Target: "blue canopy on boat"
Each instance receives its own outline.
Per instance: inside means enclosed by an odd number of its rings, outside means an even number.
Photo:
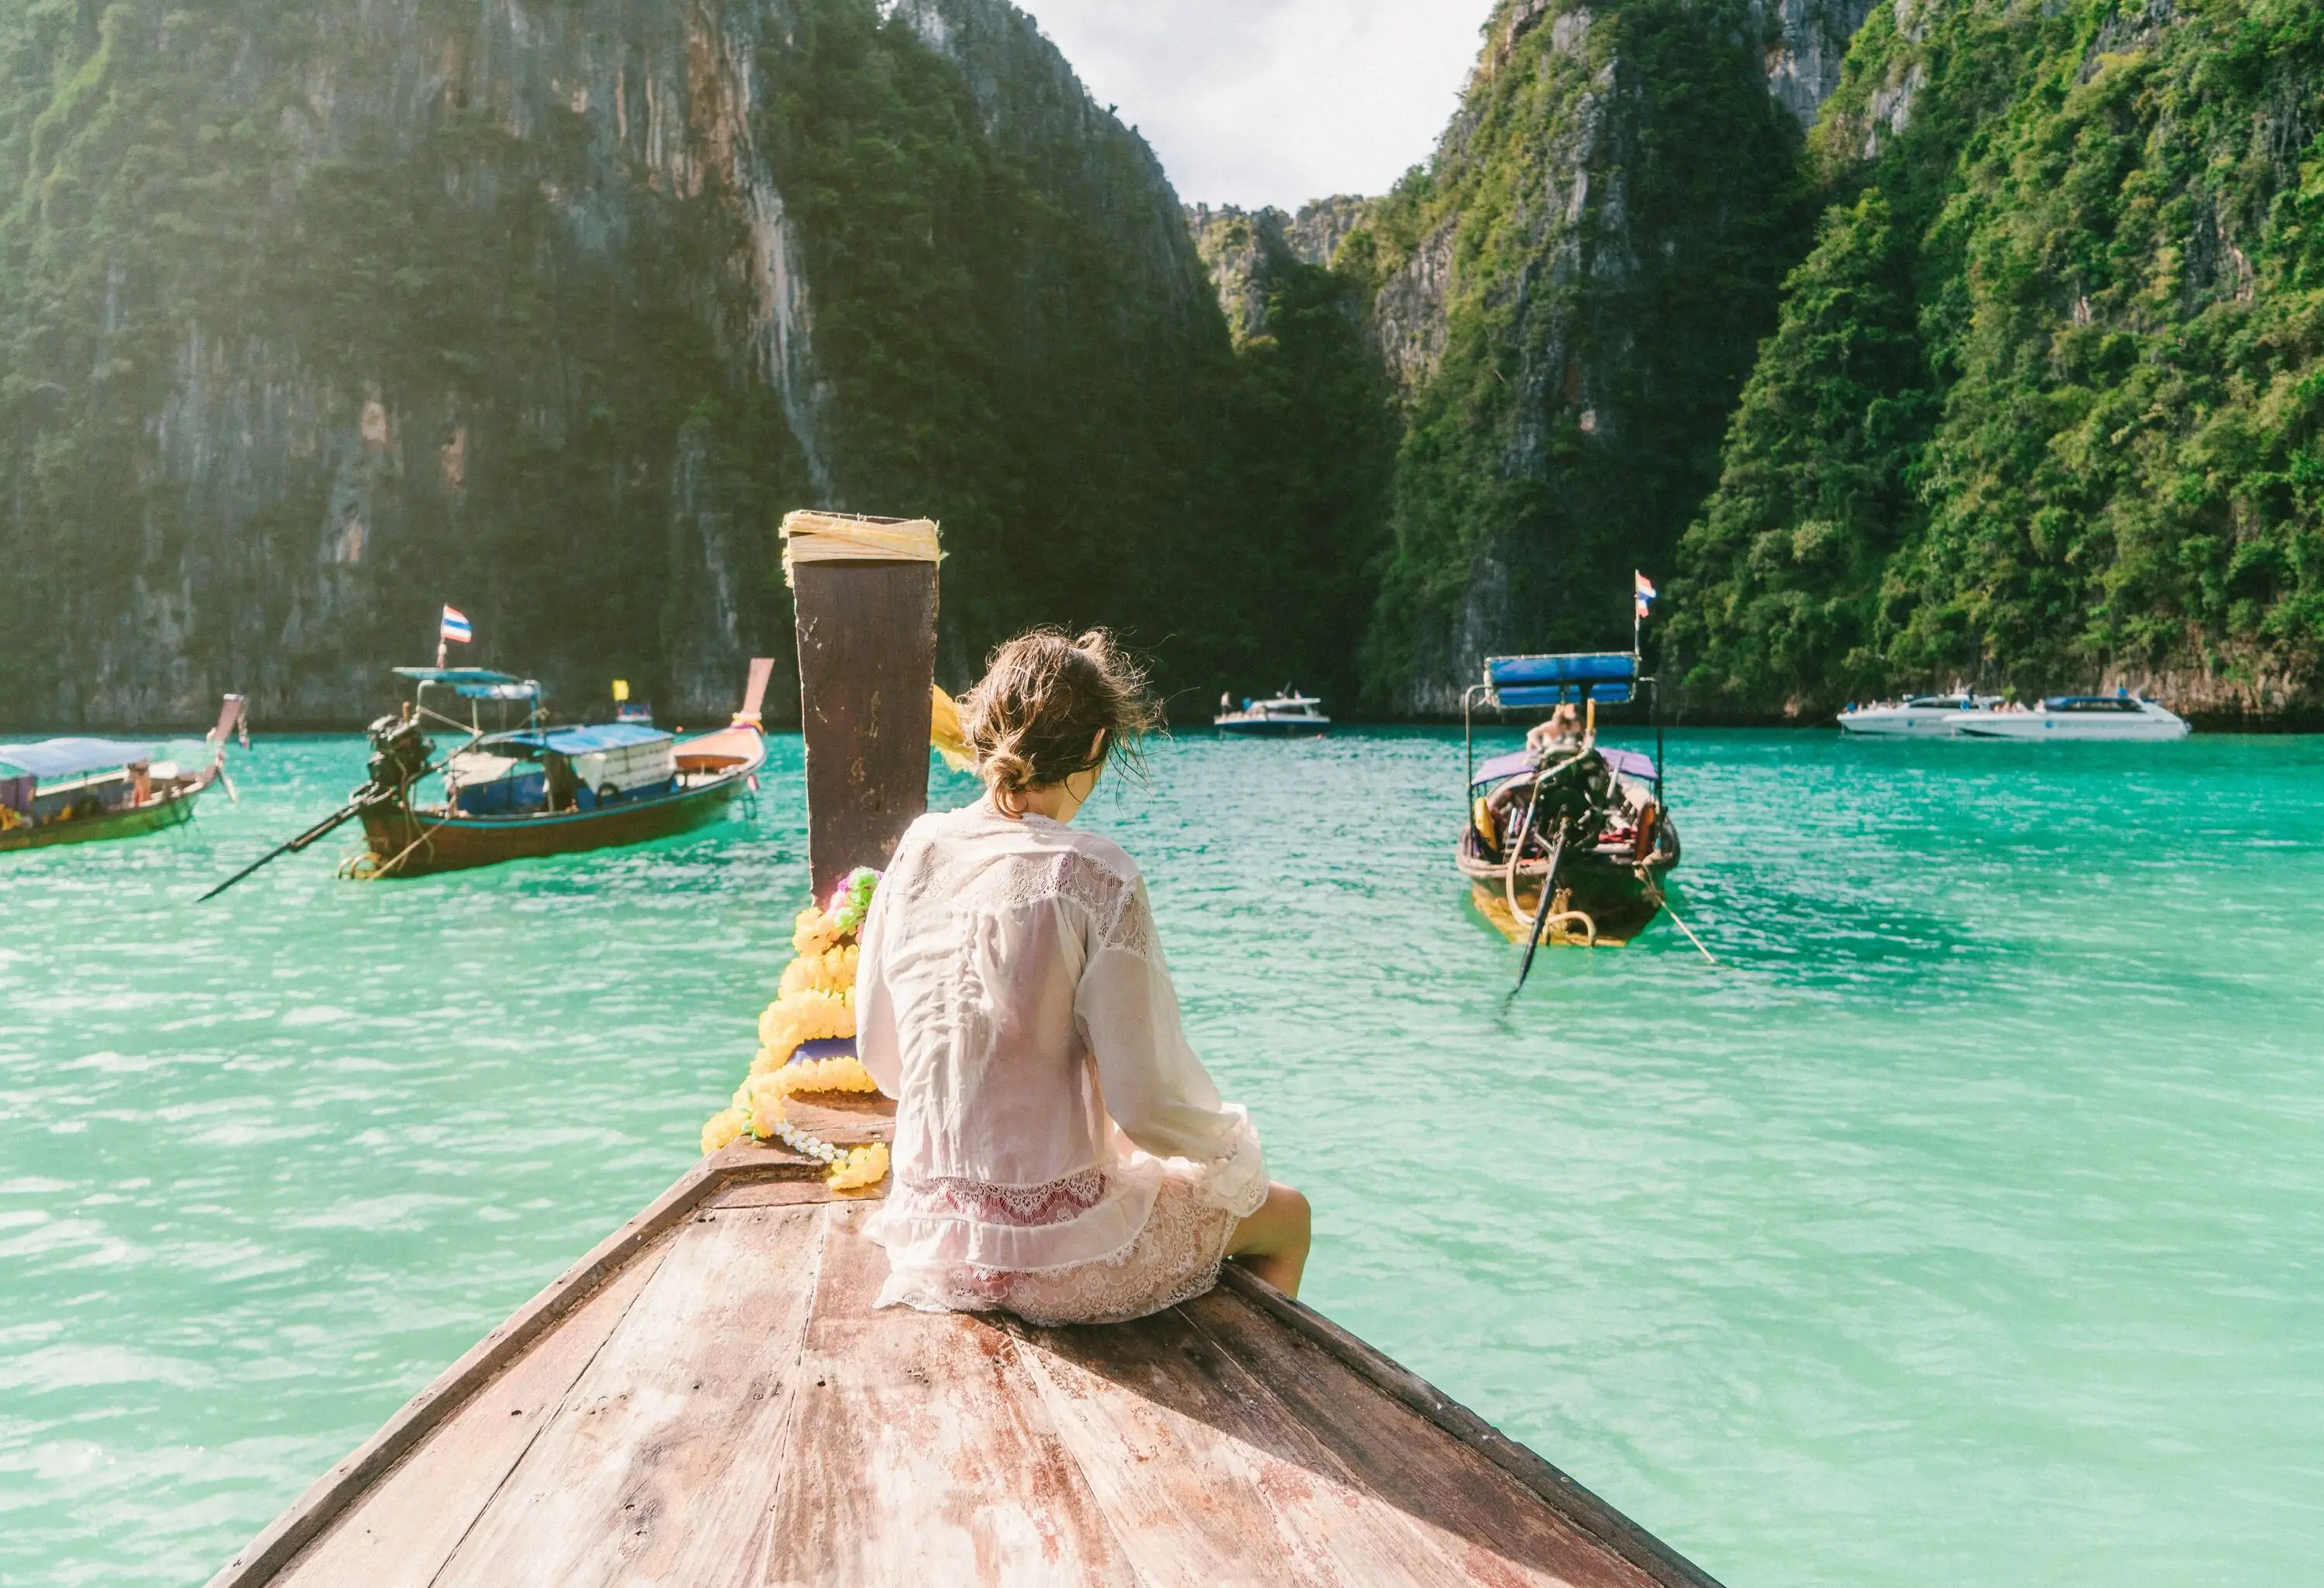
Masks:
[[[1629,701],[1637,675],[1637,658],[1630,653],[1571,653],[1567,654],[1490,658],[1486,662],[1487,680],[1497,704],[1505,706],[1538,706],[1595,700],[1602,704],[1620,704]]]
[[[448,685],[462,697],[483,700],[519,700],[533,698],[540,692],[537,681],[520,679],[512,675],[484,669],[399,668],[392,669],[395,674],[420,684]]]
[[[493,735],[484,742],[484,745],[515,744],[574,755],[669,741],[673,734],[648,725],[615,723],[612,724],[521,731]]]
[[[43,780],[55,780],[119,768],[152,759],[150,746],[90,738],[60,738],[26,744],[0,745],[0,765]]]

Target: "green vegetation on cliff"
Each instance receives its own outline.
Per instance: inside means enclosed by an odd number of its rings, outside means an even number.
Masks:
[[[2324,632],[2324,13],[2301,0],[2182,0],[2176,7],[2090,0],[2066,6],[1927,0],[1874,11],[1815,137],[1832,201],[1815,251],[1788,282],[1781,326],[1764,349],[1729,431],[1720,483],[1686,538],[1669,644],[1697,700],[1726,710],[1821,712],[1849,696],[1962,676],[2031,691],[2122,679],[2166,680],[2181,704],[2233,712],[2312,706]]]
[[[1333,282],[1286,277],[1279,333],[1236,352],[1164,179],[1143,143],[1094,106],[1028,18],[996,0],[814,0],[711,15],[620,0],[573,0],[512,40],[492,12],[423,0],[228,0],[189,13],[161,0],[24,0],[0,7],[0,721],[122,723],[197,717],[217,689],[254,692],[263,721],[350,721],[377,701],[384,667],[422,655],[444,599],[478,621],[478,660],[539,674],[564,711],[588,711],[617,673],[673,711],[711,710],[731,697],[742,653],[789,649],[773,531],[785,508],[810,504],[939,517],[946,527],[945,669],[959,676],[1002,633],[1033,621],[1115,623],[1158,652],[1167,683],[1190,701],[1297,677],[1341,690],[1364,610],[1378,469],[1341,466],[1381,411],[1378,385]]]
[[[1380,703],[1443,710],[1484,651],[1575,648],[1627,642],[1629,570],[1661,566],[1716,475],[1719,439],[1759,338],[1773,326],[1778,284],[1806,245],[1796,125],[1769,93],[1761,61],[1767,37],[1747,0],[1628,0],[1591,7],[1526,1],[1503,6],[1489,32],[1487,59],[1434,163],[1406,179],[1342,248],[1342,263],[1369,272],[1384,335],[1408,383],[1408,421],[1394,483],[1394,531],[1367,659],[1371,692]]]
[[[947,669],[966,675],[987,646],[1029,623],[1111,623],[1156,652],[1162,684],[1194,713],[1222,688],[1245,692],[1296,678],[1334,691],[1351,688],[1352,640],[1364,621],[1385,436],[1384,396],[1359,335],[1347,284],[1291,259],[1269,274],[1269,334],[1235,349],[1171,205],[1173,291],[1124,270],[1120,216],[1068,199],[1082,188],[1126,206],[1168,198],[1142,145],[1117,128],[1092,138],[991,132],[962,75],[893,21],[882,23],[858,0],[809,0],[785,51],[769,53],[776,178],[805,226],[810,277],[818,283],[817,348],[840,397],[834,442],[844,477],[877,483],[882,502],[945,522]]]

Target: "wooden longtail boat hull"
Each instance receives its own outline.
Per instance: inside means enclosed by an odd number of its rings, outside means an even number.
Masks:
[[[210,1588],[543,1587],[623,1583],[989,1585],[1026,1588],[1195,1583],[1716,1588],[1711,1579],[1536,1455],[1322,1316],[1233,1269],[1212,1293],[1128,1325],[1038,1330],[1005,1316],[873,1309],[886,1258],[864,1235],[868,1197],[832,1194],[809,1162],[779,1149],[740,1143],[705,1161],[424,1390],[217,1574]],[[825,1112],[798,1100],[793,1117],[835,1142],[881,1139],[893,1128],[874,1099]]]
[[[0,853],[78,843],[134,837],[180,826],[190,820],[204,783],[142,806],[70,820],[12,827],[0,832]]]
[[[585,812],[502,817],[445,817],[439,813],[392,802],[366,807],[360,813],[370,861],[378,876],[407,878],[495,864],[512,860],[571,854],[645,843],[691,830],[718,818],[745,781],[750,770],[739,770],[710,783],[669,795]]]
[[[1627,852],[1597,851],[1567,857],[1561,865],[1553,911],[1578,910],[1589,916],[1595,926],[1597,946],[1623,946],[1644,931],[1663,909],[1662,878],[1678,863],[1680,853],[1675,822],[1665,817],[1654,849],[1642,863]],[[1515,888],[1524,920],[1509,907],[1505,863],[1480,854],[1473,828],[1464,822],[1456,846],[1456,865],[1472,886],[1472,901],[1482,915],[1513,941],[1524,942],[1530,934],[1530,919],[1537,908],[1546,862],[1534,860],[1520,867]],[[1554,926],[1543,939],[1553,945],[1580,944],[1589,939],[1584,932]]]

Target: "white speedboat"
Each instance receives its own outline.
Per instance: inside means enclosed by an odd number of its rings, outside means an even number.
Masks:
[[[1838,716],[1839,725],[1847,732],[1886,736],[1949,737],[1965,715],[1989,712],[2003,700],[1999,696],[1979,696],[1961,688],[1949,694],[1909,697],[1900,701],[1850,706]]]
[[[1222,697],[1222,710],[1214,716],[1214,726],[1222,733],[1243,736],[1269,737],[1322,736],[1329,732],[1330,719],[1320,713],[1321,698],[1303,696],[1287,687],[1280,696],[1266,700],[1245,700],[1240,710],[1232,709],[1228,699]]]
[[[2191,731],[2189,723],[2155,701],[2121,692],[2112,696],[2061,697],[2043,699],[2037,708],[1964,714],[1957,719],[1957,733],[1972,737],[2028,741],[2165,741],[2184,737]]]

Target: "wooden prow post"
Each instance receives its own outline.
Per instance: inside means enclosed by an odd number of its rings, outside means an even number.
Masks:
[[[921,521],[853,519],[835,514],[794,513],[786,521],[787,566],[794,592],[809,826],[809,863],[816,899],[826,900],[840,881],[859,865],[884,869],[905,829],[926,809],[937,603],[936,525]],[[924,539],[926,556],[913,555]]]

